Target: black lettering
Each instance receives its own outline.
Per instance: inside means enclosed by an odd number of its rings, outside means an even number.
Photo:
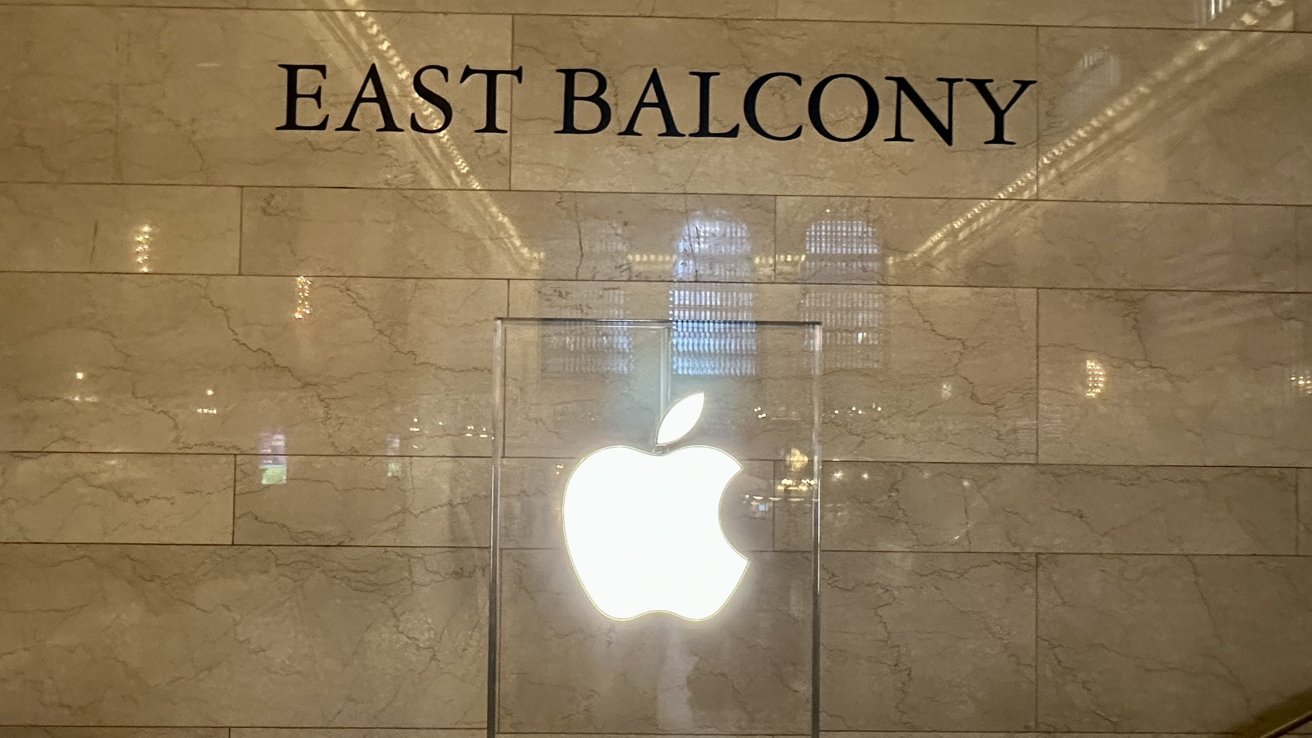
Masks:
[[[287,87],[285,123],[274,130],[328,130],[328,118],[326,114],[317,124],[309,125],[298,124],[296,115],[298,99],[309,99],[315,101],[317,111],[322,108],[322,86],[317,86],[312,92],[306,93],[299,92],[297,76],[301,70],[311,70],[319,73],[322,79],[326,79],[328,68],[324,65],[278,64],[287,71]]]
[[[564,85],[562,127],[555,133],[564,134],[595,134],[607,128],[612,120],[611,106],[602,97],[608,85],[606,77],[597,70],[585,68],[563,68],[555,70],[564,76]],[[587,129],[579,128],[575,122],[578,102],[589,102],[597,107],[599,120],[594,127]],[[580,96],[577,92],[577,76],[580,72],[592,75],[596,82],[595,90],[591,95]]]
[[[855,75],[842,73],[831,75],[821,80],[812,91],[808,103],[808,114],[812,125],[821,135],[830,140],[841,142],[850,142],[858,140],[868,135],[876,125],[879,114],[879,101],[875,91],[868,81]],[[822,116],[822,100],[824,92],[830,84],[839,79],[851,79],[860,86],[867,100],[866,115],[861,127],[855,134],[849,137],[840,137],[833,134],[826,125]]]
[[[890,76],[887,80],[895,82],[897,87],[895,109],[895,131],[893,136],[884,140],[891,142],[910,142],[915,140],[903,135],[903,98],[908,99],[946,144],[953,146],[954,99],[954,85],[964,80],[960,78],[937,78],[937,81],[947,83],[947,106],[946,123],[940,120],[928,104],[912,86],[906,78]]]
[[[1016,141],[1011,141],[1006,138],[1006,115],[1030,87],[1037,84],[1037,80],[1013,80],[1019,87],[1009,102],[1005,106],[1000,106],[987,85],[995,80],[989,79],[967,79],[977,90],[994,116],[994,134],[993,138],[985,142],[986,144],[1009,145],[1016,145]]]
[[[678,129],[657,69],[652,69],[647,82],[631,115],[628,124],[618,135],[623,136],[641,136],[635,129],[643,110],[654,108],[660,111],[665,127],[664,133],[656,134],[660,137],[685,137]],[[648,93],[654,93],[655,100],[647,100]]]
[[[480,133],[508,133],[506,129],[499,127],[497,119],[499,77],[512,76],[518,84],[523,82],[523,66],[511,70],[491,69],[477,69],[466,66],[461,75],[460,81],[461,85],[472,76],[479,75],[486,77],[486,113],[484,126],[474,131]]]
[[[711,79],[721,74],[717,72],[709,72],[693,71],[688,74],[699,79],[699,128],[689,136],[691,137],[702,138],[736,138],[739,134],[740,126],[736,124],[728,130],[715,132],[711,130]]]
[[[437,128],[427,128],[420,123],[416,114],[412,112],[410,118],[410,126],[413,131],[428,134],[437,134],[447,129],[451,124],[453,113],[450,102],[441,95],[433,91],[422,83],[422,75],[431,70],[437,70],[444,81],[449,81],[449,72],[446,67],[438,65],[429,65],[421,68],[414,74],[412,82],[415,93],[421,98],[435,107],[442,113],[442,121]]]
[[[744,116],[748,126],[757,134],[768,139],[778,141],[788,141],[800,138],[802,134],[802,126],[798,125],[792,132],[782,135],[774,134],[764,129],[759,119],[757,105],[759,96],[765,84],[776,78],[785,78],[791,80],[800,87],[803,81],[799,75],[787,72],[772,72],[759,77],[748,86],[744,98]]]
[[[335,130],[340,131],[360,131],[354,125],[354,119],[362,104],[369,103],[377,105],[383,121],[383,126],[375,130],[379,132],[403,132],[402,128],[398,126],[393,115],[384,90],[376,64],[371,64],[359,91],[354,100],[344,123]],[[366,90],[373,89],[373,95],[366,95]]]

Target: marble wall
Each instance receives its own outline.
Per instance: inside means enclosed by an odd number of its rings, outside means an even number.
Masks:
[[[825,322],[821,730],[835,738],[873,734],[1213,734],[1235,730],[1312,687],[1312,107],[1312,1],[1298,0],[0,0],[0,724],[0,738],[474,738],[486,733],[492,334],[497,316],[668,318],[673,281],[752,318]],[[660,120],[644,117],[645,136],[559,136],[556,66],[604,69],[620,116],[654,65],[674,73],[669,96],[686,115],[697,96],[684,71],[720,69],[730,87],[781,69],[813,81],[829,73],[1040,80],[1011,115],[1012,146],[984,145],[985,109],[963,97],[952,148],[918,120],[896,144],[888,110],[868,141],[659,138]],[[463,118],[442,135],[280,131],[285,80],[277,63],[326,63],[325,106],[340,117],[371,62],[395,90],[426,64],[523,67],[543,80],[502,94],[494,111],[512,132],[487,136]],[[693,634],[694,674],[723,719],[690,732],[803,735],[805,695],[753,678],[753,663],[714,664],[734,649],[793,665],[807,653],[769,639],[789,622],[739,613],[731,645]],[[555,532],[521,520],[504,592],[547,625],[507,632],[511,658],[562,663],[603,638],[568,611],[579,604],[542,568],[559,555]],[[594,674],[568,687],[545,682],[512,695],[502,730],[540,736],[652,732],[641,712],[591,711],[589,700],[617,683]],[[779,515],[752,554],[794,569],[808,530]],[[782,88],[761,99],[773,127],[804,105]],[[482,110],[482,89],[450,87],[457,111]],[[727,97],[710,111],[716,128],[734,124],[742,111]],[[761,458],[747,472],[765,485],[784,472]],[[620,681],[639,705],[662,686]],[[847,99],[837,97],[835,125],[856,125]]]

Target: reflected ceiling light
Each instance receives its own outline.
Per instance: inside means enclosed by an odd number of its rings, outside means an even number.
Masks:
[[[749,561],[730,545],[720,525],[719,510],[724,489],[741,468],[738,461],[722,450],[707,446],[689,446],[668,453],[658,449],[680,440],[696,425],[704,406],[705,396],[699,393],[679,401],[668,410],[656,435],[657,454],[622,446],[603,447],[584,458],[572,473],[564,492],[563,510],[564,532],[569,559],[588,597],[602,614],[616,620],[628,620],[650,612],[668,612],[688,620],[706,620],[721,610],[741,582]]]

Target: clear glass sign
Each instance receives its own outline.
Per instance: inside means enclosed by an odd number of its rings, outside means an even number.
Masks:
[[[508,319],[497,322],[497,392],[489,717],[491,734],[658,734],[813,735],[816,727],[817,538],[821,328],[813,323]]]

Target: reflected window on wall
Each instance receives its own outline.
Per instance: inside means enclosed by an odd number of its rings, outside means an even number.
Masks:
[[[881,365],[881,325],[883,309],[883,296],[870,288],[832,287],[808,287],[804,293],[800,319],[822,323],[824,335],[824,365],[830,369],[872,368]],[[824,219],[811,224],[806,231],[803,275],[821,282],[826,274],[865,274],[875,283],[882,268],[882,252],[877,231],[866,221],[853,219]]]
[[[1064,91],[1058,100],[1057,115],[1064,124],[1072,126],[1086,122],[1111,103],[1120,88],[1122,75],[1119,57],[1106,48],[1097,48],[1089,51],[1082,56],[1074,69],[1067,73],[1063,86]]]
[[[805,257],[802,262],[802,277],[806,282],[851,281],[858,276],[860,282],[881,283],[883,264],[879,235],[875,228],[865,220],[853,219],[826,219],[811,223],[805,233]]]
[[[540,342],[540,368],[544,375],[578,374],[595,375],[630,374],[634,369],[634,355],[633,338],[629,329],[623,326],[594,326],[581,323],[577,326],[565,324],[542,328]],[[603,288],[592,304],[601,306],[594,310],[592,317],[596,319],[621,319],[625,317],[625,295],[623,289]]]
[[[266,486],[286,484],[288,477],[287,473],[288,467],[286,453],[286,439],[285,434],[277,432],[263,432],[260,436],[259,452],[260,456],[259,466],[261,477],[261,484]]]
[[[753,326],[728,325],[706,321],[750,321],[755,319],[755,293],[750,284],[737,284],[751,280],[755,272],[749,230],[745,223],[717,213],[697,213],[688,219],[678,239],[672,277],[679,284],[669,291],[668,315],[673,323],[672,371],[677,375],[706,376],[753,376],[756,372],[757,339]],[[698,282],[726,282],[730,284],[702,284]]]

